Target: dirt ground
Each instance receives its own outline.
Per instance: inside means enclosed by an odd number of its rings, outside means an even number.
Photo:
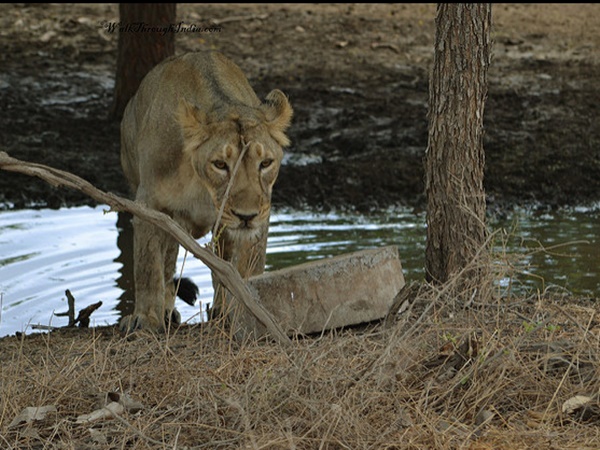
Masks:
[[[314,4],[203,5],[179,4],[177,20],[204,28],[218,23],[220,32],[177,34],[176,52],[217,48],[239,63],[260,97],[277,87],[288,94],[296,113],[290,133],[293,143],[274,192],[274,205],[323,209],[346,208],[372,212],[397,204],[419,207],[423,204],[423,158],[427,143],[428,76],[433,56],[435,6],[422,4]],[[600,41],[599,6],[594,4],[495,4],[493,10],[494,59],[489,74],[489,96],[486,108],[486,190],[491,208],[520,204],[564,205],[589,202],[600,198],[600,92],[597,84]],[[119,21],[117,4],[1,4],[0,9],[0,105],[0,146],[13,157],[43,163],[73,172],[105,190],[127,195],[118,160],[118,124],[107,120],[114,81],[117,33],[111,33],[101,24]],[[53,188],[25,176],[3,173],[0,177],[0,203],[17,208],[34,204],[53,207],[91,202],[80,193]]]

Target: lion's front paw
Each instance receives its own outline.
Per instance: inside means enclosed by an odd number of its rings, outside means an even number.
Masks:
[[[147,315],[141,314],[135,314],[126,316],[121,319],[119,323],[119,328],[121,332],[132,332],[138,330],[145,330],[158,332],[162,332],[171,327],[180,325],[181,321],[181,315],[175,308],[171,311],[166,311],[162,322],[155,319]]]
[[[133,315],[129,315],[122,318],[119,323],[119,329],[123,332],[132,332],[138,330],[161,331],[164,325],[155,319],[154,320],[147,315],[139,314],[135,314]]]

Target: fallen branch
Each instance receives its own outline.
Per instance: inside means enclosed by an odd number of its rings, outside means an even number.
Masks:
[[[233,16],[227,17],[220,19],[212,19],[209,21],[213,24],[218,26],[223,24],[228,23],[239,21],[263,20],[269,18],[269,14],[250,14],[252,15]]]
[[[67,295],[68,303],[68,317],[69,319],[68,326],[71,327],[75,326],[76,322],[75,317],[75,299],[71,293],[69,289],[68,288],[65,292],[66,297]]]
[[[395,45],[390,43],[385,43],[375,42],[371,44],[371,49],[375,50],[380,49],[389,49],[393,51],[398,54],[400,53],[400,52],[399,48]]]
[[[89,328],[90,318],[91,314],[102,306],[102,302],[100,301],[90,305],[80,311],[76,320],[74,321],[73,326],[79,323],[80,328]]]
[[[55,331],[60,329],[61,327],[52,326],[50,325],[37,324],[33,324],[29,327],[34,330],[51,331]]]
[[[69,289],[65,290],[65,294],[68,300],[68,311],[63,313],[55,313],[54,316],[61,317],[68,316],[68,323],[67,327],[71,327],[75,326],[75,299],[71,293]]]
[[[101,191],[85,180],[70,173],[40,164],[22,161],[11,157],[5,152],[0,152],[0,169],[37,177],[56,187],[64,186],[75,189],[84,193],[100,203],[109,205],[112,211],[125,211],[151,223],[167,232],[191,253],[209,267],[218,280],[264,325],[272,336],[281,344],[290,345],[291,341],[268,311],[261,305],[233,266],[202,247],[178,224],[166,214],[153,210],[133,201],[118,196],[114,194]]]
[[[91,314],[101,307],[102,303],[101,301],[94,304],[88,306],[81,310],[75,319],[75,299],[69,289],[65,291],[68,301],[68,311],[63,313],[56,313],[53,315],[60,317],[64,316],[68,316],[68,323],[67,328],[76,326],[78,322],[80,328],[89,328],[90,318]]]

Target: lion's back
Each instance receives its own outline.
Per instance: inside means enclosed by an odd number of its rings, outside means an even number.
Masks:
[[[255,107],[260,106],[260,101],[251,87],[243,73],[235,64],[218,52],[197,52],[169,58],[157,65],[143,80],[138,91],[132,100],[137,111],[137,120],[158,121],[164,113],[173,114],[177,107],[179,99],[182,97],[206,111],[214,110],[228,105],[239,104]]]

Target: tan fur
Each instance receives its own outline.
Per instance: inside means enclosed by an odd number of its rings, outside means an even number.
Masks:
[[[292,109],[285,95],[279,89],[267,94],[266,103],[261,103],[239,68],[218,52],[200,52],[167,59],[152,70],[145,78],[126,108],[121,126],[121,160],[124,172],[138,201],[154,209],[167,213],[197,238],[210,232],[220,216],[219,245],[224,257],[234,263],[244,277],[264,271],[264,264],[272,188],[277,176],[283,155],[282,148],[290,144],[285,132],[291,121]],[[174,304],[173,282],[178,244],[163,231],[134,218],[134,272],[136,297],[134,315],[124,318],[121,323],[123,329],[144,328],[161,329],[167,320],[178,319]]]

